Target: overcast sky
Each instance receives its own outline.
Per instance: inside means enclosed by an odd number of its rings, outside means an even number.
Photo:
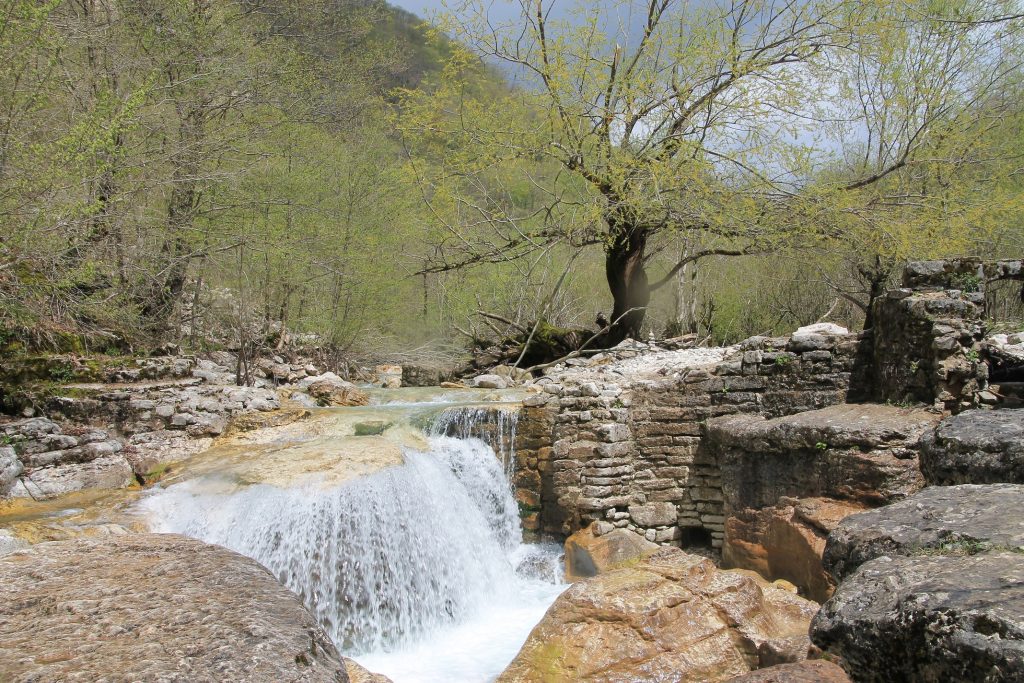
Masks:
[[[410,11],[425,19],[444,11],[441,0],[387,0],[390,4]],[[498,20],[507,20],[519,17],[521,11],[519,3],[508,0],[496,0],[492,3],[491,16]]]

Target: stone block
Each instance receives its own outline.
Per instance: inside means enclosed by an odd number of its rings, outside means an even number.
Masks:
[[[668,502],[652,502],[646,504],[629,506],[628,512],[633,522],[639,526],[650,527],[665,526],[675,524],[677,517],[676,505]]]

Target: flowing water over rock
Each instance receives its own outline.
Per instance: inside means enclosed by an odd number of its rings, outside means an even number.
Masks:
[[[495,450],[504,468],[506,477],[511,482],[514,465],[515,450],[514,446],[520,410],[479,406],[459,406],[445,409],[432,423],[429,428],[430,434],[451,436],[463,439],[481,439],[495,445]]]
[[[154,530],[181,533],[225,546],[258,560],[303,599],[339,647],[370,669],[392,677],[396,681],[486,681],[495,678],[516,653],[529,632],[562,589],[558,546],[523,545],[517,506],[504,468],[512,456],[515,411],[470,407],[433,409],[434,420],[423,417],[423,403],[393,404],[385,422],[393,424],[415,420],[433,434],[403,447],[404,463],[326,487],[320,474],[265,483],[240,480],[236,472],[205,468],[201,475],[155,491],[138,503]],[[508,452],[503,462],[485,442],[473,436],[496,427]],[[358,448],[359,438],[339,438],[338,448]],[[346,410],[363,420],[367,409],[361,408]],[[315,443],[330,441],[330,435],[319,434]]]

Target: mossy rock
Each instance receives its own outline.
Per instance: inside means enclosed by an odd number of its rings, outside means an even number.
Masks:
[[[357,423],[354,427],[354,436],[377,436],[383,434],[387,429],[391,427],[393,423],[382,420],[374,420]]]

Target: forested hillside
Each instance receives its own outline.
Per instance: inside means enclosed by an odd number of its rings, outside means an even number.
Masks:
[[[378,2],[357,0],[229,2],[138,2],[9,0],[0,8],[0,90],[3,94],[0,146],[0,325],[8,345],[129,349],[171,340],[198,347],[265,333],[271,320],[290,331],[315,333],[326,343],[349,346],[363,335],[391,335],[403,342],[440,336],[444,323],[437,316],[450,308],[434,282],[412,276],[429,247],[425,227],[428,219],[393,126],[395,87],[416,87],[438,75],[448,52],[445,40],[429,37],[417,18]],[[482,69],[476,77],[489,88],[501,88],[500,79]]]
[[[529,2],[517,20],[497,26],[486,20],[486,4],[467,2],[437,30],[377,0],[1,0],[0,19],[0,340],[6,349],[142,351],[170,341],[192,349],[283,346],[304,341],[350,353],[442,354],[469,341],[527,328],[540,317],[558,326],[593,328],[595,313],[612,317],[613,336],[692,332],[724,342],[824,319],[856,325],[905,259],[965,254],[1005,256],[1023,250],[1021,189],[1022,126],[1020,22],[1012,2],[921,3],[898,11],[886,3],[740,3],[686,8],[674,2],[627,3],[642,21],[614,28],[601,4],[583,4],[573,21],[554,21]]]

